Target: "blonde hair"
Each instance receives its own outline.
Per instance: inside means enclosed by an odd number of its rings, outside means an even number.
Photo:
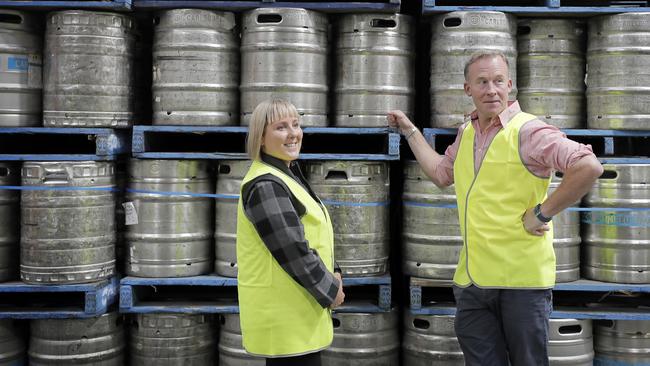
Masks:
[[[291,103],[282,99],[269,99],[258,104],[253,111],[250,122],[246,142],[246,150],[248,155],[251,160],[258,160],[260,156],[265,128],[269,123],[288,117],[300,118],[295,106]]]
[[[507,58],[504,53],[497,51],[490,52],[481,52],[472,54],[470,58],[466,63],[464,69],[464,75],[466,82],[467,80],[469,71],[469,67],[480,60],[487,58],[501,58],[505,63],[509,72],[509,66],[510,68],[509,62]]]

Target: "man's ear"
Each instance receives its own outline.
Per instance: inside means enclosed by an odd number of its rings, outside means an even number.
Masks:
[[[466,95],[471,97],[470,87],[467,82],[464,82],[464,90]]]

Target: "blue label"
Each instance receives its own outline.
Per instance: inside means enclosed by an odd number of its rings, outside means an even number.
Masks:
[[[22,57],[10,56],[8,59],[8,70],[13,71],[27,71],[28,69],[29,62],[27,57]]]

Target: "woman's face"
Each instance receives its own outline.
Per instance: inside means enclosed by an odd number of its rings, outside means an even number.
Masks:
[[[297,159],[300,152],[303,133],[298,118],[292,117],[287,117],[274,121],[266,125],[262,142],[262,151],[267,154],[282,160],[288,164],[292,161]]]

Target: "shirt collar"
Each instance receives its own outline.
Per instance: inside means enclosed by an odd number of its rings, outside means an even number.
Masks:
[[[507,102],[509,106],[499,114],[496,122],[493,122],[493,125],[497,123],[501,124],[504,129],[511,119],[517,114],[521,112],[520,106],[517,100]],[[478,113],[476,109],[470,115],[471,121],[475,129],[479,128],[476,124],[478,123]]]
[[[286,174],[290,176],[293,176],[293,174],[289,168],[284,160],[274,157],[263,152],[260,153],[260,158],[263,162],[276,168],[280,170]],[[292,165],[296,163],[293,161],[289,164]]]

